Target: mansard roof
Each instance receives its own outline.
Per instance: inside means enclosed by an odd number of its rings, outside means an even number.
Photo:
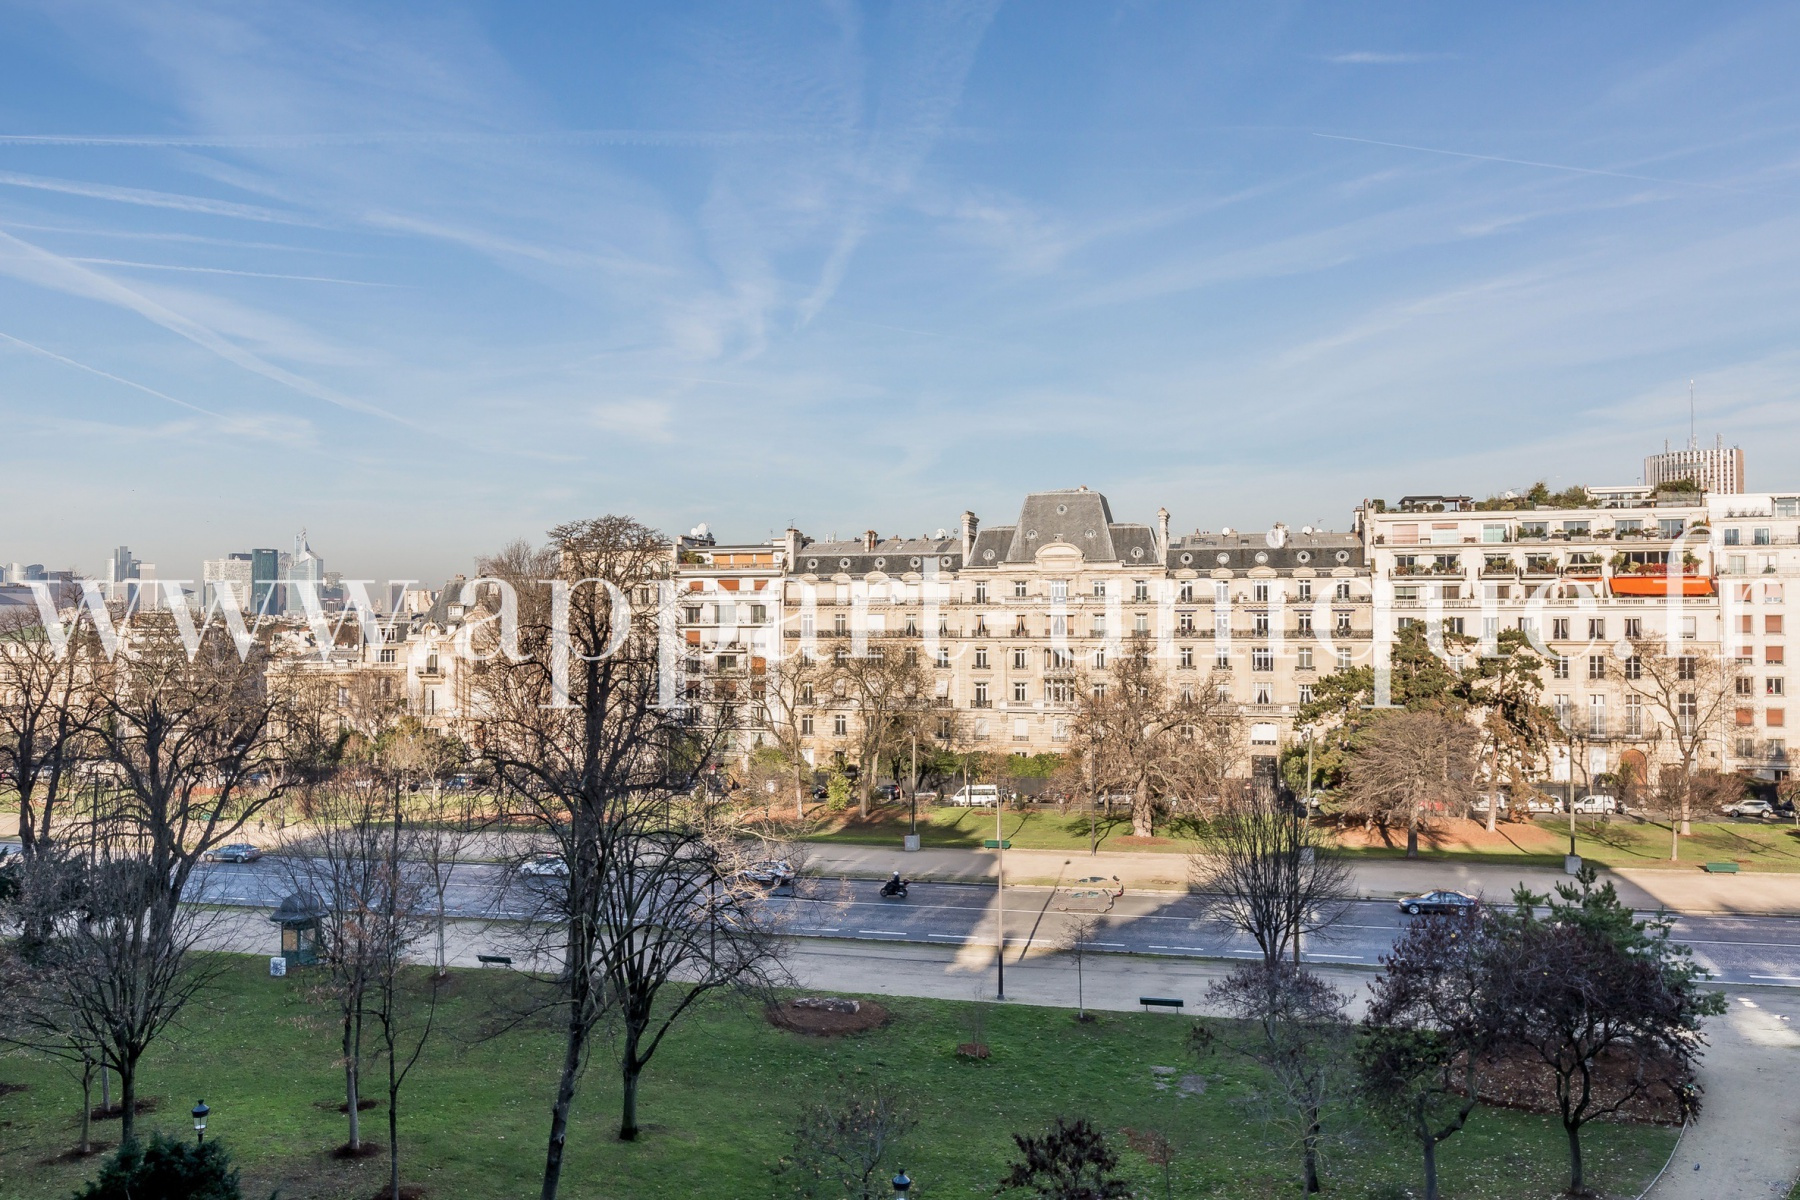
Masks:
[[[1047,546],[1061,544],[1078,550],[1084,562],[1100,564],[1149,565],[1156,561],[1154,532],[1146,525],[1115,522],[1105,495],[1082,488],[1030,493],[1024,500],[1017,525],[992,527],[979,533],[969,567],[990,567],[1033,562],[1038,552]]]
[[[956,571],[961,565],[960,538],[948,536],[944,538],[926,537],[914,538],[894,537],[877,540],[871,550],[863,539],[818,541],[803,545],[792,563],[787,564],[788,573],[828,575],[839,574],[864,575],[879,571],[893,576],[923,571],[926,558],[938,558],[937,569],[944,572]]]

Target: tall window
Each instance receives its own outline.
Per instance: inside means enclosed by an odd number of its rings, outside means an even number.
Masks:
[[[984,580],[976,582],[974,589],[974,602],[979,603],[983,603],[987,602],[989,598],[987,581]]]
[[[1347,612],[1338,612],[1336,616],[1335,630],[1338,635],[1347,635],[1352,632],[1351,623],[1351,614]]]
[[[1023,704],[1028,702],[1027,682],[1017,681],[1012,684],[1012,699],[1014,704]]]
[[[1270,597],[1270,585],[1266,582],[1257,582],[1253,584],[1253,600],[1256,602],[1267,603]]]
[[[1642,662],[1640,657],[1634,654],[1628,657],[1623,664],[1623,675],[1628,680],[1639,680],[1642,676]]]
[[[1557,655],[1552,658],[1552,670],[1553,678],[1560,680],[1567,680],[1570,675],[1570,660],[1568,655]]]
[[[848,732],[848,723],[846,714],[836,714],[833,720],[833,731],[836,736],[845,736]]]
[[[1264,683],[1254,684],[1253,693],[1253,703],[1260,705],[1268,705],[1272,703],[1272,694],[1271,685]]]
[[[1552,640],[1569,640],[1570,622],[1568,618],[1561,617],[1552,619]]]
[[[1335,593],[1335,598],[1339,600],[1349,600],[1352,598],[1351,589],[1351,584],[1349,580],[1341,580],[1336,584]]]
[[[1625,638],[1634,640],[1642,638],[1642,619],[1635,617],[1625,618]]]
[[[1179,666],[1184,669],[1192,669],[1194,665],[1194,659],[1193,646],[1185,645],[1179,648]]]
[[[1222,646],[1217,648],[1215,658],[1215,668],[1222,670],[1230,669],[1231,664],[1230,659],[1230,653],[1228,648]]]
[[[1139,613],[1134,615],[1134,633],[1141,635],[1147,635],[1149,631],[1148,615],[1143,613]]]
[[[1028,581],[1024,580],[1013,580],[1013,596],[1016,598],[1026,598],[1028,595]]]
[[[988,652],[986,647],[977,647],[974,653],[974,667],[980,669],[985,669],[989,667]]]
[[[951,664],[949,651],[947,647],[940,646],[936,652],[936,666],[939,668],[948,668]]]
[[[1606,638],[1605,627],[1605,618],[1589,618],[1588,627],[1589,640],[1602,641]]]
[[[1296,614],[1297,632],[1299,636],[1311,636],[1313,632],[1313,615],[1309,612],[1303,611]]]
[[[1314,670],[1314,651],[1311,646],[1299,647],[1296,653],[1296,670]]]
[[[1272,650],[1266,646],[1252,648],[1252,670],[1259,671],[1272,671],[1274,666]]]
[[[1602,680],[1606,678],[1606,656],[1597,654],[1588,656],[1588,668],[1587,677],[1591,680]]]
[[[1144,580],[1135,580],[1133,586],[1133,591],[1134,601],[1139,602],[1149,601],[1149,588],[1148,581]]]
[[[1343,671],[1351,668],[1351,650],[1346,647],[1338,647],[1336,651],[1336,670]]]
[[[1644,708],[1642,698],[1634,693],[1625,696],[1625,733],[1629,736],[1638,736],[1644,734],[1643,719]]]
[[[1015,670],[1023,670],[1028,668],[1028,652],[1026,648],[1020,647],[1015,647],[1012,652],[1012,665]]]
[[[803,736],[812,736],[814,732],[814,717],[810,714],[803,714],[800,719],[800,731]]]
[[[1313,584],[1311,579],[1302,579],[1297,582],[1297,597],[1299,601],[1310,602],[1313,598]]]
[[[1300,684],[1298,690],[1298,702],[1302,705],[1311,703],[1313,699],[1313,687],[1309,684]]]
[[[989,706],[989,685],[985,682],[976,682],[974,689],[974,707],[985,708]]]
[[[1604,695],[1594,694],[1589,696],[1589,732],[1591,736],[1603,736],[1606,732],[1606,699]]]
[[[1692,692],[1682,692],[1677,695],[1677,713],[1680,730],[1684,734],[1691,734],[1694,730],[1697,720],[1697,694]]]
[[[1103,670],[1106,666],[1106,654],[1104,648],[1096,650],[1093,654],[1093,665],[1095,670]]]
[[[1105,599],[1107,592],[1107,582],[1104,580],[1095,580],[1093,583],[1093,596],[1097,599]]]

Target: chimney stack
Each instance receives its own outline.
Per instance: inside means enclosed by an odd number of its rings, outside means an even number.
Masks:
[[[1166,560],[1170,547],[1170,514],[1165,506],[1158,509],[1157,518],[1158,542],[1157,547],[1159,555]]]
[[[786,570],[793,571],[802,545],[802,537],[798,529],[790,525],[785,531],[784,540],[785,560],[783,565]]]
[[[875,549],[878,539],[876,530],[867,530],[864,535],[863,542],[865,552],[871,552]]]
[[[974,544],[978,527],[978,521],[976,515],[971,511],[965,511],[961,517],[961,523],[962,561],[965,566],[969,565],[972,557]]]

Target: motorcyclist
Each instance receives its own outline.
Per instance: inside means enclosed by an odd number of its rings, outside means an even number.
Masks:
[[[900,872],[896,870],[882,887],[881,892],[884,896],[904,895],[906,891],[906,882],[902,877]]]

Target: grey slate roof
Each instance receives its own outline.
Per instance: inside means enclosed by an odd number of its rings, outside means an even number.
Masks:
[[[1359,568],[1365,564],[1361,539],[1352,533],[1318,532],[1311,534],[1289,532],[1282,546],[1270,546],[1263,530],[1249,533],[1215,534],[1190,534],[1173,539],[1165,561],[1170,570],[1191,569],[1203,573],[1222,568],[1243,572],[1260,566],[1287,571],[1303,566],[1326,572],[1340,567]]]
[[[927,558],[938,558],[938,570],[947,572],[959,569],[961,564],[960,537],[932,538],[894,538],[878,539],[873,550],[866,549],[863,539],[812,542],[802,546],[794,562],[788,564],[789,574],[838,574],[865,575],[877,571],[892,575],[922,572]]]
[[[1105,496],[1082,488],[1030,493],[1025,499],[1017,525],[993,527],[978,534],[970,567],[996,567],[1009,563],[1030,563],[1044,546],[1061,543],[1077,548],[1087,563],[1155,563],[1155,535],[1147,525],[1115,522]]]

